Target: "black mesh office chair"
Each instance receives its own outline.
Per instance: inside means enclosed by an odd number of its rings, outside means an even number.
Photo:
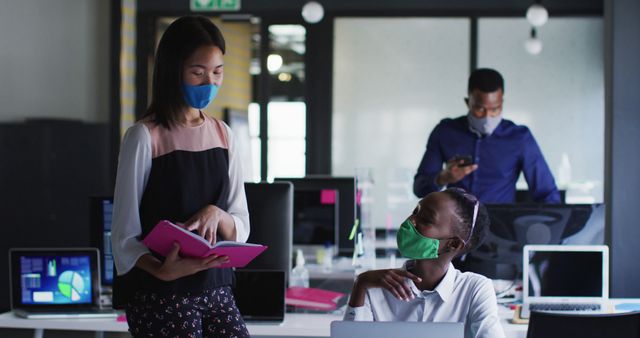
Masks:
[[[640,338],[640,312],[588,315],[548,313],[544,312],[532,312],[528,327],[527,338],[570,338],[574,337],[587,338]]]

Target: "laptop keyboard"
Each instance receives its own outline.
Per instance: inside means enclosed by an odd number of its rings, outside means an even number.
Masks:
[[[601,308],[600,304],[595,303],[593,304],[589,304],[581,303],[577,304],[565,303],[552,304],[546,303],[533,303],[529,305],[530,311],[599,311]]]

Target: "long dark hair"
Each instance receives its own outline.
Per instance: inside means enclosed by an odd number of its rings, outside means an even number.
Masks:
[[[185,60],[194,53],[197,48],[204,46],[216,46],[225,54],[225,41],[223,35],[216,25],[207,18],[202,16],[184,16],[171,23],[162,36],[157,49],[153,73],[152,90],[152,99],[146,112],[142,118],[153,116],[153,121],[169,129],[178,122],[181,113],[187,105],[181,87],[183,81],[182,74]]]

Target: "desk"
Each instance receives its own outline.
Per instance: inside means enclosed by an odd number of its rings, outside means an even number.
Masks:
[[[0,313],[0,328],[34,329],[34,338],[42,338],[45,330],[63,330],[96,331],[96,337],[101,337],[103,332],[127,332],[127,322],[118,322],[114,319],[82,319],[70,320],[58,319],[54,320],[34,319],[25,319],[16,317],[12,312]],[[284,322],[278,325],[264,324],[247,324],[248,329],[252,337],[330,337],[330,323],[337,320],[341,320],[343,316],[324,314],[313,314],[287,313]],[[512,324],[508,321],[513,317],[513,311],[499,305],[499,314],[501,323],[507,338],[526,338],[528,325]],[[615,305],[626,303],[640,304],[640,299],[612,299],[611,303]]]
[[[25,319],[17,317],[11,312],[0,314],[0,328],[34,329],[34,338],[42,338],[45,330],[62,330],[95,331],[95,337],[103,337],[103,332],[127,332],[128,328],[126,322],[118,322],[114,319],[76,319],[72,320],[64,319]],[[261,324],[248,324],[247,327],[252,337],[330,337],[330,325],[332,321],[342,320],[342,316],[323,314],[307,314],[287,313],[284,321],[281,325]],[[507,338],[522,338],[526,337],[527,326],[507,323],[512,316],[512,311],[505,309],[501,312],[501,321],[505,330]]]
[[[115,318],[107,319],[63,319],[26,319],[15,316],[12,311],[0,314],[0,327],[5,328],[34,329],[34,338],[42,338],[44,335],[44,330],[64,330],[87,331],[95,331],[97,338],[103,336],[103,332],[127,332],[127,322],[117,322]]]
[[[104,332],[128,332],[128,327],[126,322],[119,322],[114,319],[27,319],[16,317],[12,312],[0,313],[0,328],[7,328],[30,329],[34,329],[34,338],[42,338],[44,334],[44,330],[64,330],[87,331],[96,331],[95,337],[102,337]],[[247,327],[252,337],[280,337],[284,336],[293,337],[330,337],[330,324],[332,321],[341,320],[343,316],[320,314],[308,314],[286,313],[285,320],[282,324],[248,324]]]

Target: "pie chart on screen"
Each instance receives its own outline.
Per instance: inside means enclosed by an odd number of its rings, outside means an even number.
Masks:
[[[84,293],[85,287],[84,282],[80,274],[74,271],[64,271],[58,279],[58,287],[61,293],[66,297],[71,299],[71,301],[77,301],[81,299],[81,295]]]

